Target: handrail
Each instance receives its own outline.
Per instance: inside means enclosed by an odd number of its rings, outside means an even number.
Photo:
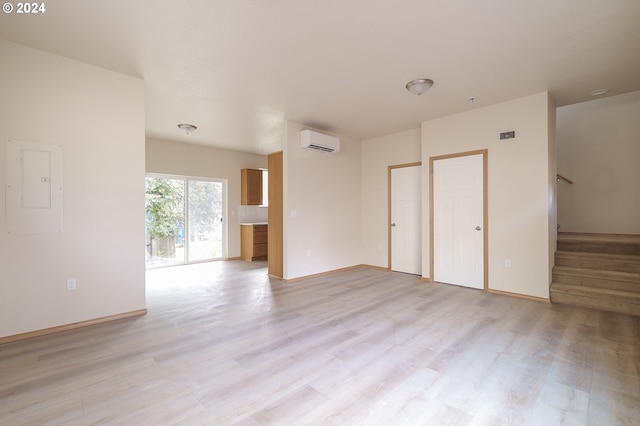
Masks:
[[[559,174],[557,174],[557,181],[563,180],[570,184],[573,184],[573,181]]]

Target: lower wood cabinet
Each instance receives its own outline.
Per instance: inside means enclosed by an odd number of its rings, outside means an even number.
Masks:
[[[268,225],[241,225],[241,255],[242,259],[247,261],[262,260],[267,260],[268,250]]]

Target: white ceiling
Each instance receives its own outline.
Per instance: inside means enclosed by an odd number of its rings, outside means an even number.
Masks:
[[[422,121],[549,90],[559,106],[590,100],[594,89],[608,88],[607,96],[640,90],[640,1],[632,0],[235,0],[57,0],[45,2],[46,13],[38,15],[0,14],[0,38],[145,79],[146,89],[146,130],[148,136],[267,154],[280,149],[284,119],[362,140],[418,127]],[[420,98],[404,90],[405,83],[416,78],[432,78],[436,84]],[[186,136],[176,126],[183,122],[195,124],[199,130]],[[467,99],[473,96],[477,99],[472,105]]]

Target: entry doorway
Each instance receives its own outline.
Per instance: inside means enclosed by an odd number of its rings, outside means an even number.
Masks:
[[[421,243],[422,239],[421,224],[421,182],[422,170],[421,163],[412,163],[389,167],[388,177],[389,181],[389,220],[388,237],[389,245],[389,269],[393,271],[421,275],[422,267]]]
[[[434,281],[481,289],[487,289],[487,205],[486,176],[487,150],[470,152],[430,158],[431,188],[430,212],[431,222],[431,269]]]

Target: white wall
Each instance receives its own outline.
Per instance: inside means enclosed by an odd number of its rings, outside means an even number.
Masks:
[[[394,165],[421,162],[421,145],[420,130],[419,128],[362,141],[362,242],[363,264],[388,268],[388,222],[388,167]]]
[[[549,267],[548,274],[549,283],[552,283],[552,269],[555,264],[555,253],[557,248],[558,222],[557,161],[557,149],[556,136],[557,110],[555,101],[548,95],[548,136],[548,177],[548,184],[547,188],[548,198],[548,260]]]
[[[553,208],[552,177],[556,172],[550,170],[549,160],[555,156],[550,145],[550,115],[553,104],[547,92],[422,123],[422,156],[424,181],[428,182],[429,157],[488,148],[488,255],[489,289],[543,298],[548,298],[548,287],[550,282],[552,235],[550,235]],[[423,226],[426,236],[423,247],[423,276],[429,277],[431,273],[429,262],[429,199],[426,195],[423,206]],[[515,139],[499,141],[499,132],[516,131]],[[512,268],[505,268],[505,259],[512,259]]]
[[[284,180],[284,279],[292,279],[361,264],[361,154],[360,141],[341,136],[341,149],[339,153],[332,154],[302,149],[300,145],[300,130],[308,128],[289,120],[286,124],[285,137],[285,148],[283,152]],[[296,212],[296,217],[292,217],[292,211]]]
[[[227,183],[227,212],[226,216],[228,228],[227,241],[227,258],[235,258],[240,256],[240,226],[238,220],[238,208],[241,202],[241,168],[267,168],[267,156],[262,155],[222,149],[151,138],[147,138],[146,145],[146,173],[166,174],[184,176],[224,179]]]
[[[558,212],[561,231],[574,232],[640,234],[640,193],[638,186],[640,179],[640,91],[629,93],[558,108],[557,113],[557,132],[558,172],[573,181],[573,186],[562,181],[558,183]]]
[[[0,337],[145,309],[144,255],[144,86],[141,80],[0,40],[0,138],[3,142],[0,152],[0,185],[5,189],[6,169],[6,143],[8,139],[63,145],[64,229],[59,233],[7,235],[5,223],[5,196],[0,196]],[[67,278],[77,278],[77,291],[66,291]]]

